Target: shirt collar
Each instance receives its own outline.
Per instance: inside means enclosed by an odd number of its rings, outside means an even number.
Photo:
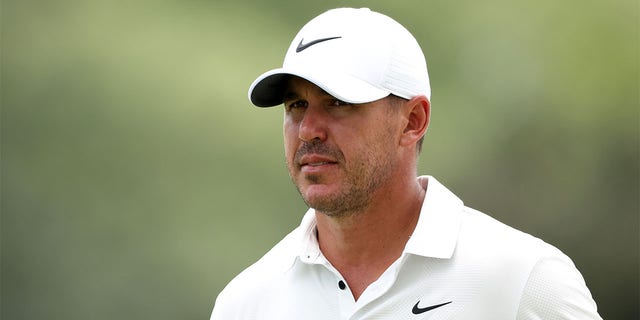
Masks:
[[[452,257],[457,241],[461,220],[461,210],[463,206],[463,202],[443,185],[432,176],[420,176],[417,180],[426,191],[417,225],[411,237],[405,247],[404,253],[436,258],[447,259]],[[310,208],[305,214],[298,229],[299,243],[300,245],[295,257],[305,264],[324,264],[326,260],[320,250],[317,238],[317,224],[315,214],[315,210]]]
[[[305,214],[299,227],[301,235],[301,244],[298,252],[298,256],[301,261],[305,263],[321,263],[319,261],[322,256],[319,246],[317,235],[317,222],[315,214],[315,209],[310,208]]]
[[[426,191],[418,222],[414,231],[403,252],[429,257],[447,259],[452,257],[456,246],[462,217],[463,202],[443,185],[432,176],[422,176],[417,179],[421,185]]]

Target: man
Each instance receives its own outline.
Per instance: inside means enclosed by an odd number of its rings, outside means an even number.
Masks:
[[[600,319],[590,292],[570,259],[554,247],[467,207],[432,176],[417,176],[417,163],[422,141],[430,120],[430,87],[424,55],[417,42],[407,30],[391,18],[369,10],[343,8],[328,11],[307,23],[292,41],[282,67],[261,75],[250,87],[249,98],[258,107],[270,107],[284,103],[284,146],[287,165],[291,179],[310,208],[298,228],[288,235],[262,258],[231,281],[218,297],[211,316],[213,320],[246,319],[537,319]]]

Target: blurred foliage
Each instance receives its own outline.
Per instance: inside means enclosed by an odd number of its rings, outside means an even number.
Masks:
[[[306,208],[288,179],[281,150],[281,108],[258,110],[251,107],[246,97],[247,87],[259,73],[280,65],[288,44],[302,24],[328,8],[339,6],[367,6],[396,18],[414,33],[427,55],[433,89],[433,116],[420,165],[420,172],[435,175],[471,205],[504,222],[547,240],[571,256],[587,281],[605,319],[638,319],[639,189],[639,31],[637,1],[395,1],[119,1],[12,1],[1,2],[1,236],[1,319],[207,319],[217,294],[234,275],[258,258],[297,224]]]

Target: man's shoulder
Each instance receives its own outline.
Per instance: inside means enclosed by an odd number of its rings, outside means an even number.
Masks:
[[[459,240],[463,249],[472,250],[482,253],[484,259],[499,262],[503,265],[519,265],[524,268],[532,268],[539,260],[551,257],[559,257],[566,258],[566,255],[554,246],[544,241],[537,237],[508,225],[492,217],[474,209],[464,207],[464,217]]]
[[[534,236],[505,224],[479,211],[465,207],[456,250],[451,261],[452,270],[456,271],[452,281],[472,292],[484,292],[478,299],[488,306],[498,303],[506,307],[499,309],[512,315],[516,313],[541,315],[541,319],[553,318],[556,316],[546,316],[546,307],[553,298],[558,298],[557,304],[592,310],[593,302],[581,276],[571,259],[556,247]],[[576,293],[569,296],[570,291]]]
[[[576,315],[581,319],[601,319],[594,302],[582,276],[571,259],[558,248],[534,236],[507,225],[478,211],[466,208],[466,222],[463,228],[461,248],[468,253],[473,251],[481,253],[466,261],[466,265],[476,264],[484,267],[485,277],[491,281],[492,297],[504,303],[510,300],[516,308],[518,319],[558,319],[561,313]]]
[[[269,289],[274,281],[278,281],[294,264],[296,257],[296,253],[300,243],[300,228],[296,228],[268,251],[264,256],[244,270],[231,280],[218,296],[215,303],[213,316],[217,313],[224,314],[243,305],[248,305],[246,302],[255,298],[259,298],[269,293]]]

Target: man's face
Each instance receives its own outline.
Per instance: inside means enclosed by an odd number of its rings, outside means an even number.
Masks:
[[[290,176],[307,205],[325,214],[338,216],[364,210],[375,191],[389,182],[396,167],[396,159],[400,130],[399,112],[392,110],[387,98],[364,104],[348,104],[336,99],[308,81],[292,76],[285,97],[284,133],[285,155]]]

